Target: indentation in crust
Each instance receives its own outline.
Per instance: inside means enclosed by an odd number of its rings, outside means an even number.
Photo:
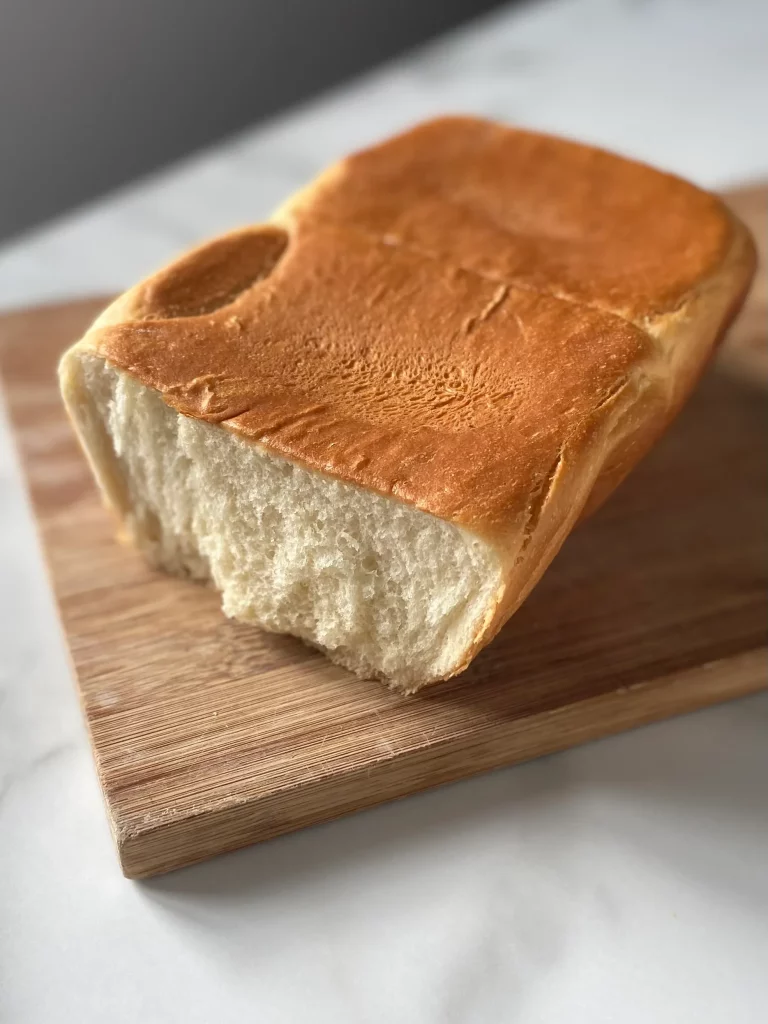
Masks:
[[[149,280],[136,295],[135,319],[173,319],[211,314],[231,304],[253,285],[266,279],[274,270],[288,247],[289,234],[283,227],[265,225],[229,234],[204,245],[183,257],[164,272]]]

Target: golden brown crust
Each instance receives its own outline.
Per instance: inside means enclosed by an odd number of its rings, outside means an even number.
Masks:
[[[733,244],[733,224],[718,198],[674,176],[594,147],[473,118],[447,117],[431,121],[351,157],[294,197],[278,213],[278,219],[349,224],[372,235],[427,252],[496,279],[559,295],[617,313],[635,322],[675,309],[701,281],[717,270]]]
[[[590,429],[594,411],[621,380],[653,353],[652,343],[638,328],[598,310],[488,281],[476,274],[324,224],[305,234],[300,226],[272,275],[225,308],[209,316],[117,324],[91,332],[89,343],[112,363],[162,392],[167,402],[185,414],[218,423],[316,469],[356,482],[482,532],[501,529],[526,508],[530,495],[556,459],[563,444]]]
[[[293,460],[400,500],[478,532],[497,545],[506,567],[507,579],[466,660],[491,637],[533,586],[580,514],[606,496],[669,424],[747,289],[755,261],[749,234],[717,198],[669,175],[596,149],[473,119],[448,117],[422,126],[342,162],[280,210],[269,225],[238,231],[196,250],[120,298],[97,322],[80,345],[158,390],[179,412],[220,424]]]

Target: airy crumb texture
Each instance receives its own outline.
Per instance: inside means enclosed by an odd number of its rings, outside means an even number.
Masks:
[[[178,575],[211,580],[220,591],[225,614],[276,632],[292,634],[324,649],[333,660],[362,675],[384,677],[404,691],[455,672],[480,628],[500,583],[500,564],[493,549],[468,531],[410,507],[296,465],[222,429],[181,415],[165,404],[160,395],[94,356],[71,356],[68,393],[87,445],[106,442],[97,476],[130,537],[156,565]]]

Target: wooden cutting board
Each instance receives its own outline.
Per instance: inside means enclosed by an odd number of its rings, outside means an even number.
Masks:
[[[0,319],[0,356],[10,411],[75,667],[94,754],[123,871],[130,877],[145,877],[438,784],[562,749],[628,728],[755,691],[766,684],[766,524],[768,520],[768,461],[765,444],[766,324],[765,273],[721,357],[672,431],[598,515],[576,531],[525,606],[463,676],[408,699],[391,693],[380,683],[359,681],[291,638],[276,637],[224,619],[213,591],[150,571],[138,555],[115,541],[59,402],[53,370],[61,350],[78,336],[101,303],[87,302],[17,313]],[[762,236],[768,189],[752,189],[730,198]]]

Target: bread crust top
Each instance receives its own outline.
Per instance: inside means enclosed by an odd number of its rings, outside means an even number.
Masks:
[[[344,160],[283,206],[268,224],[234,232],[192,251],[123,295],[100,317],[79,345],[156,389],[181,413],[215,423],[313,469],[388,495],[499,541],[514,536],[517,555],[568,472],[585,473],[589,487],[563,487],[560,501],[586,504],[593,487],[605,496],[672,417],[745,294],[754,269],[754,250],[747,231],[719,199],[673,176],[591,147],[466,117],[434,120]]]

